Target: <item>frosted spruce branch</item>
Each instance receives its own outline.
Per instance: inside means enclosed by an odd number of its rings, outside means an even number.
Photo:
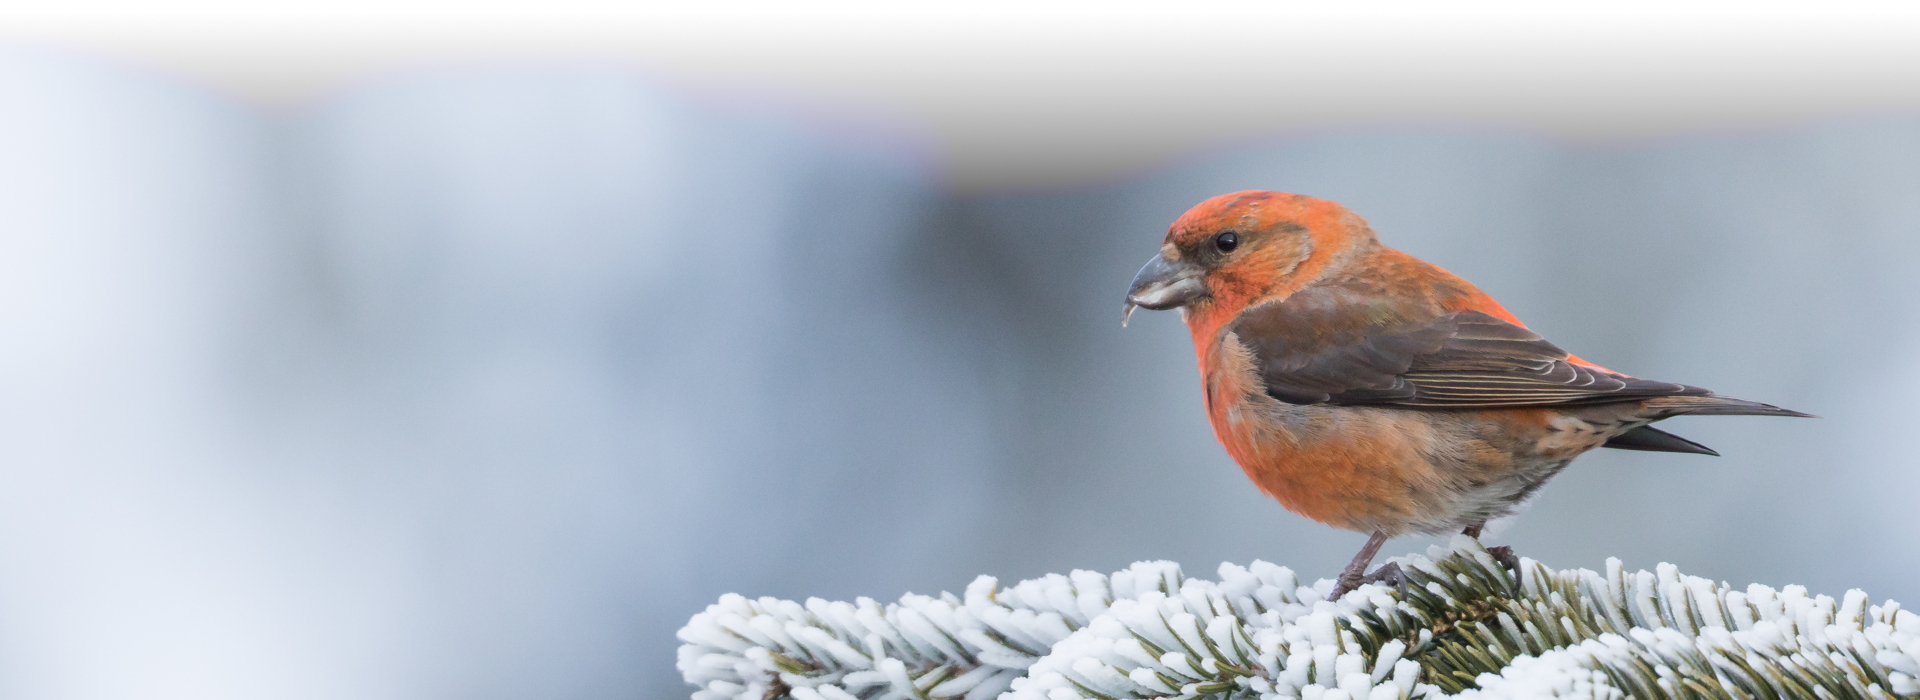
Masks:
[[[679,668],[696,690],[694,700],[935,700],[943,698],[1022,700],[1157,698],[1297,698],[1301,700],[1386,700],[1396,698],[1920,698],[1920,617],[1891,602],[1869,606],[1864,592],[1850,591],[1839,602],[1795,586],[1736,590],[1662,566],[1629,574],[1613,559],[1605,571],[1555,571],[1523,558],[1518,580],[1469,538],[1456,538],[1450,548],[1398,559],[1410,583],[1403,589],[1370,585],[1330,602],[1331,579],[1303,587],[1291,570],[1263,562],[1219,567],[1216,581],[1187,578],[1170,562],[1145,562],[1108,576],[1079,570],[1002,588],[989,576],[974,581],[963,597],[906,595],[898,603],[758,600],[728,594],[680,630]]]

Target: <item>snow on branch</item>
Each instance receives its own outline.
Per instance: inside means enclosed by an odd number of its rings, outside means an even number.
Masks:
[[[1737,590],[1660,565],[1655,572],[1626,572],[1611,558],[1604,574],[1586,570],[1555,571],[1523,558],[1517,578],[1470,538],[1456,537],[1450,547],[1396,560],[1408,575],[1405,589],[1368,584],[1336,601],[1325,600],[1333,580],[1302,586],[1291,570],[1263,562],[1218,567],[1218,581],[1186,578],[1172,562],[1143,562],[1109,576],[1081,570],[1006,586],[981,576],[960,597],[908,595],[891,604],[724,596],[680,630],[679,668],[700,700],[1042,700],[1168,698],[1383,700],[1410,698],[1920,698],[1920,617],[1891,601],[1869,607],[1865,593],[1850,590],[1839,602],[1795,586]]]

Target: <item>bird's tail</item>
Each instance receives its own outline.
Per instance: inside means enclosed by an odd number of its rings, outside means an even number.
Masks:
[[[1681,415],[1744,415],[1814,417],[1810,414],[1781,408],[1767,404],[1711,395],[1671,396],[1648,399],[1643,402],[1644,410],[1639,416],[1653,422]],[[1715,455],[1719,454],[1703,445],[1654,428],[1649,425],[1640,426],[1609,439],[1602,446],[1619,449]]]
[[[1656,420],[1682,415],[1748,415],[1802,417],[1816,417],[1809,414],[1767,404],[1725,397],[1708,395],[1704,396],[1673,396],[1648,399],[1643,404],[1652,418]]]

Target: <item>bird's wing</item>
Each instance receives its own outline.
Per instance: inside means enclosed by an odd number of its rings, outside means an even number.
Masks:
[[[1292,404],[1381,405],[1437,408],[1504,407],[1605,403],[1665,396],[1710,395],[1704,388],[1638,379],[1569,360],[1569,354],[1524,327],[1472,309],[1442,313],[1424,318],[1407,318],[1387,305],[1337,290],[1303,290],[1284,301],[1253,306],[1241,314],[1228,328],[1252,354],[1253,367],[1272,397]]]

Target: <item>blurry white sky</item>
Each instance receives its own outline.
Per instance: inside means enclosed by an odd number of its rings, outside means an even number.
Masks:
[[[776,106],[846,128],[919,142],[960,190],[1047,186],[1114,177],[1176,155],[1280,135],[1410,124],[1445,124],[1529,132],[1577,140],[1617,141],[1692,135],[1700,131],[1788,126],[1825,119],[1920,114],[1920,10],[1913,4],[1700,2],[1463,3],[1229,2],[634,3],[521,1],[504,2],[67,2],[56,8],[11,7],[0,11],[0,38],[105,56],[275,106],[308,104],[342,88],[387,76],[463,66],[536,63],[616,65],[712,98]]]

